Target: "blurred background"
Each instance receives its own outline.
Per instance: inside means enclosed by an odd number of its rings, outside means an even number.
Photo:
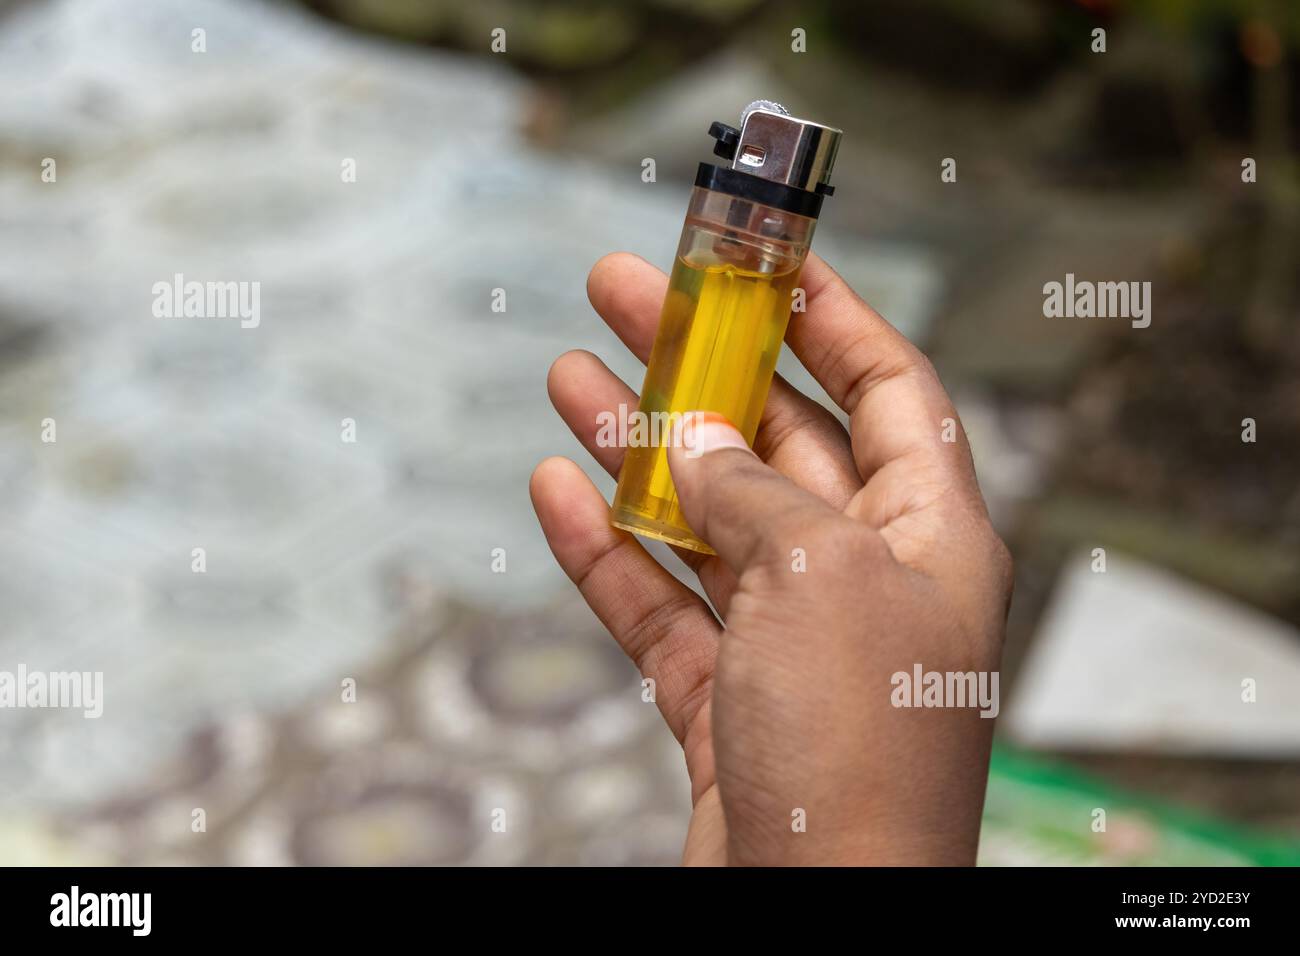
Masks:
[[[981,863],[1300,863],[1300,135],[1300,7],[1284,1],[850,0],[476,0],[0,0],[0,669],[104,671],[104,716],[57,710],[0,710],[0,863],[677,863],[690,807],[680,753],[628,665],[554,565],[527,501],[527,474],[546,454],[570,454],[612,491],[547,405],[544,382],[549,362],[566,348],[590,348],[635,387],[643,373],[585,302],[584,275],[600,254],[622,248],[669,267],[696,163],[711,158],[707,127],[762,96],[846,132],[815,248],[936,362],[970,433],[983,489],[1018,569]],[[1069,274],[1098,281],[1151,281],[1152,323],[1043,317],[1043,284]],[[185,278],[261,283],[261,322],[154,318],[152,285]],[[788,355],[781,371],[826,400]],[[508,833],[490,831],[493,809],[507,810]],[[207,573],[191,572],[193,548],[206,549]],[[492,311],[492,289],[506,289],[507,311]]]

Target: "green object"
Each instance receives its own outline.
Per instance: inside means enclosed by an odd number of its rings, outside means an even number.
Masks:
[[[1145,797],[1116,790],[1086,774],[1000,746],[994,748],[984,814],[978,865],[1229,866],[1300,866],[1300,840],[1258,833]]]

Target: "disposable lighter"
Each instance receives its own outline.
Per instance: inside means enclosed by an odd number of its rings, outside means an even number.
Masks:
[[[644,422],[673,421],[687,411],[716,412],[731,420],[752,447],[776,366],[798,284],[824,197],[833,194],[829,179],[842,131],[792,116],[781,105],[760,99],[743,110],[739,129],[714,121],[708,133],[717,140],[713,152],[731,165],[700,164],[691,197],[637,411]],[[712,549],[692,531],[682,514],[669,470],[665,440],[628,445],[610,515],[615,526],[695,551],[711,553]]]

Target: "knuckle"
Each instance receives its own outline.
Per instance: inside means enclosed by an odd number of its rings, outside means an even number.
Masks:
[[[919,373],[936,382],[941,382],[940,377],[937,369],[930,357],[919,349],[915,349],[914,366]]]

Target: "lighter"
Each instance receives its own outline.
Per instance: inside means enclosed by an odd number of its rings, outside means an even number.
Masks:
[[[661,439],[628,444],[611,512],[612,525],[702,553],[713,550],[690,529],[681,511],[671,477],[660,422],[673,422],[689,411],[717,412],[729,419],[753,445],[823,198],[834,191],[828,182],[842,131],[791,116],[781,105],[760,99],[743,110],[740,130],[715,121],[710,128],[715,154],[731,162],[729,167],[700,163],[640,398],[639,419],[652,425],[639,431]]]

